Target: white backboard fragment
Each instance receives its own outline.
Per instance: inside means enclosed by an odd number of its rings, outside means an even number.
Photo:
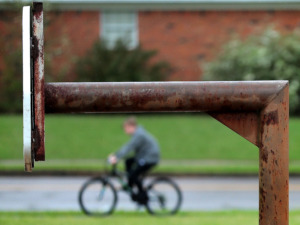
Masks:
[[[25,163],[25,171],[32,171],[32,164],[31,143],[31,138],[32,140],[31,133],[32,120],[31,105],[31,51],[30,28],[30,6],[23,7],[22,30],[23,57],[23,155]]]

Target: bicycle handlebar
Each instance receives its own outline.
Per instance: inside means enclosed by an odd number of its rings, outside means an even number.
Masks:
[[[106,165],[110,165],[112,168],[110,171],[111,175],[115,176],[115,175],[119,174],[117,172],[117,163],[114,164],[110,163],[109,159],[106,160]]]

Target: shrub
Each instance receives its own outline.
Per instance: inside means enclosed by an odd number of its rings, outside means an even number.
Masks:
[[[77,71],[78,81],[151,81],[157,81],[164,80],[168,75],[170,71],[170,66],[166,61],[155,62],[151,59],[158,53],[152,50],[143,50],[139,45],[136,49],[129,50],[123,41],[117,41],[115,47],[111,49],[107,47],[106,42],[98,40],[85,57],[79,60],[76,71]]]
[[[206,63],[204,66],[204,77],[208,80],[289,80],[290,84],[290,111],[293,113],[300,113],[300,106],[299,102],[300,96],[300,37],[298,31],[284,35],[273,29],[269,28],[260,35],[256,36],[250,36],[245,40],[239,39],[235,39],[226,44],[223,48],[221,52],[214,61]]]
[[[20,49],[17,49],[5,56],[4,60],[5,68],[0,73],[0,86],[2,87],[0,90],[0,113],[11,113],[22,112],[22,53]]]
[[[0,20],[4,25],[3,31],[3,35],[0,35],[0,47],[1,45],[0,54],[1,58],[0,73],[0,113],[9,113],[22,112],[22,58],[21,33],[21,23],[22,19],[21,15],[17,12],[7,12],[5,11],[0,13]]]

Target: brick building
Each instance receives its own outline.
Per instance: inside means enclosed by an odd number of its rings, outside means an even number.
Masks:
[[[72,78],[72,69],[77,57],[83,56],[96,40],[100,38],[106,39],[111,47],[117,38],[123,38],[128,41],[128,47],[133,48],[139,44],[148,49],[155,49],[159,51],[157,58],[169,61],[173,68],[173,72],[169,80],[200,80],[202,73],[201,66],[204,61],[212,59],[218,52],[221,46],[235,35],[246,36],[263,30],[271,25],[283,32],[290,32],[300,26],[300,0],[289,0],[285,1],[273,0],[216,0],[212,1],[202,0],[154,0],[150,1],[138,0],[90,0],[86,1],[72,0],[46,0],[45,5],[45,40],[48,46],[45,51],[52,63],[52,70],[58,73],[68,73]],[[1,24],[0,18],[0,31],[4,34],[5,25]],[[0,1],[0,8],[5,9],[5,1]]]

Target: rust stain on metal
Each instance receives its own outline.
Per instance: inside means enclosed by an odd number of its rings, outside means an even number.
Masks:
[[[267,149],[263,148],[261,150],[261,159],[265,162],[267,163],[268,161],[268,155],[269,153]]]
[[[43,4],[39,2],[33,2],[33,35],[32,39],[33,49],[32,53],[33,61],[33,71],[34,89],[33,93],[34,99],[34,116],[33,139],[33,150],[35,154],[35,161],[45,160],[44,137],[44,91],[44,47],[43,24]]]
[[[35,17],[42,20],[43,18],[43,6],[42,2],[33,2],[33,13]]]
[[[276,110],[277,111],[273,111],[265,115],[264,118],[266,124],[269,125],[271,124],[272,125],[278,124],[278,111]]]
[[[36,36],[33,36],[32,39],[32,44],[34,47],[33,46],[32,57],[33,59],[37,59],[39,57],[40,53],[40,51],[38,47],[39,46],[39,42]]]

